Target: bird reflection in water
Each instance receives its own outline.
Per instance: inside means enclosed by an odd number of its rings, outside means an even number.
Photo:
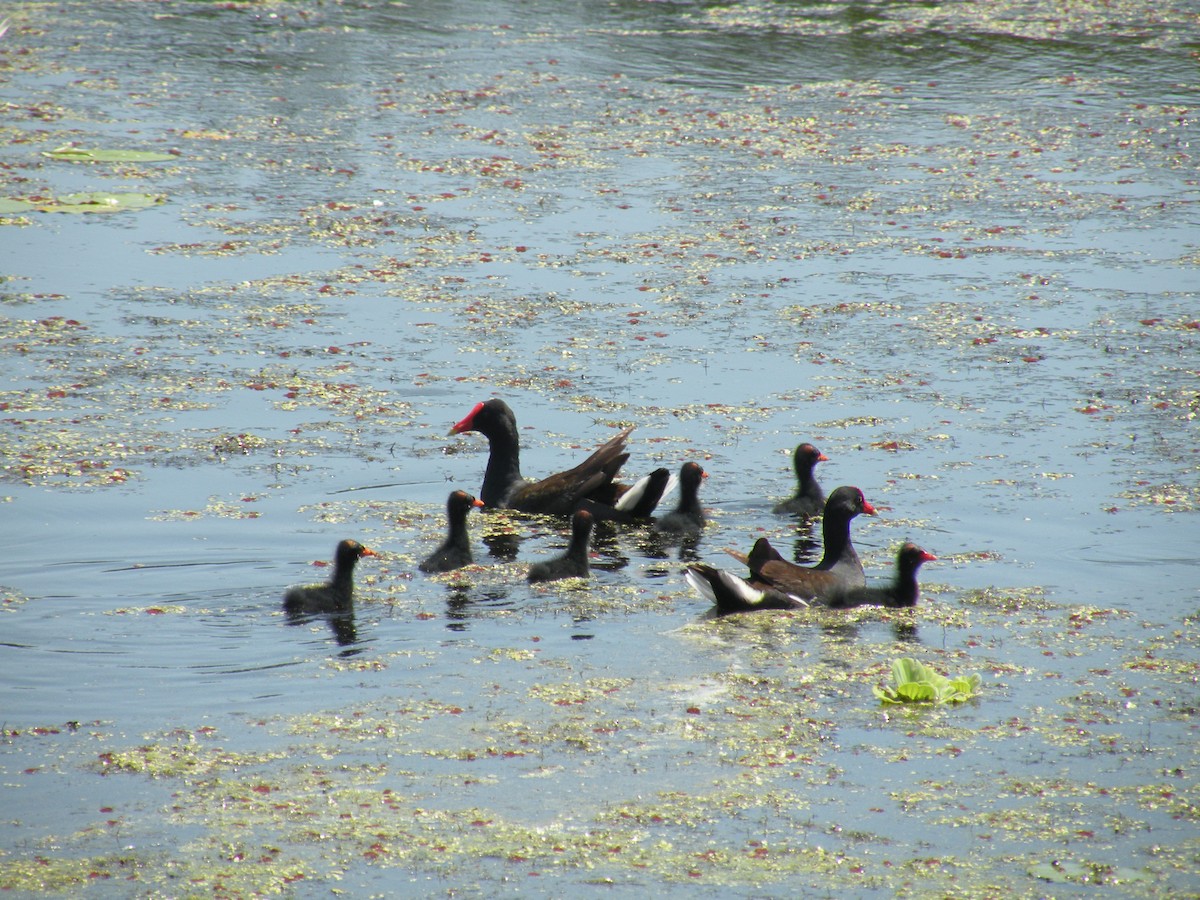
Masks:
[[[359,641],[354,609],[352,604],[350,608],[329,612],[308,612],[296,610],[285,610],[288,626],[301,626],[322,619],[326,621],[338,646],[352,648],[342,653],[343,656],[356,655],[364,650]]]

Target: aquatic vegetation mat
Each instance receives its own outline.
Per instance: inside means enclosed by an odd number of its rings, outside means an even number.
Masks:
[[[73,785],[80,777],[100,780],[86,791],[101,808],[78,834],[53,836],[59,849],[0,860],[0,884],[9,889],[71,890],[96,879],[117,879],[160,890],[184,876],[193,889],[251,895],[295,882],[372,882],[371,869],[398,868],[437,879],[471,867],[481,880],[568,877],[618,884],[644,878],[738,888],[830,884],[846,889],[943,891],[980,896],[1021,870],[1038,880],[1165,888],[1183,861],[1092,863],[1163,818],[1196,817],[1197,798],[1181,767],[1135,787],[1120,770],[1149,751],[1123,724],[1120,708],[1163,682],[1160,666],[1126,668],[1116,699],[1103,692],[1113,673],[1081,671],[1042,708],[1021,713],[1008,699],[1027,682],[1056,685],[1057,672],[1016,669],[991,652],[927,653],[939,668],[983,667],[992,685],[972,704],[934,704],[919,712],[874,703],[879,676],[899,665],[907,685],[912,665],[886,662],[889,623],[934,630],[942,616],[876,611],[848,623],[830,610],[693,622],[671,639],[682,647],[709,648],[709,667],[652,685],[544,647],[536,637],[550,609],[515,611],[512,634],[522,645],[491,648],[460,644],[454,654],[472,675],[467,692],[451,682],[422,683],[402,673],[421,658],[381,651],[378,667],[333,668],[336,678],[402,679],[404,696],[365,699],[348,708],[261,717],[223,716],[221,725],[177,728],[129,742],[104,723],[7,731],[6,756],[51,759]],[[1080,657],[1094,640],[1126,653],[1140,643],[1111,628],[1121,618],[1049,605],[1040,611],[1048,626],[1080,628]],[[998,778],[990,766],[1060,747],[1112,761],[1084,774],[1049,776],[1022,763]],[[61,853],[117,829],[140,849],[112,855]],[[987,631],[1009,618],[1002,608],[978,607],[953,628]],[[1190,682],[1197,668],[1164,655],[1171,683]],[[917,856],[902,835],[919,820],[929,842]],[[21,792],[54,775],[38,768],[14,775]],[[1053,863],[1029,857],[1022,847],[1059,846]],[[1161,707],[1155,729],[1167,728],[1173,712]],[[427,661],[450,651],[445,646],[422,651]],[[575,799],[568,807],[550,800],[567,793]],[[753,834],[731,842],[729,828]],[[848,641],[846,627],[864,630]]]

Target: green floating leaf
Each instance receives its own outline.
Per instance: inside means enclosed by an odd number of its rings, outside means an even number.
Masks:
[[[0,215],[17,214],[21,214],[32,211],[36,208],[35,204],[27,200],[6,198],[0,198]]]
[[[71,146],[64,146],[51,151],[43,151],[41,155],[54,159],[67,161],[102,162],[149,162],[170,161],[178,158],[173,154],[161,152],[120,149],[90,149]]]
[[[884,704],[962,702],[977,695],[981,680],[978,674],[952,679],[946,677],[912,658],[902,658],[893,662],[892,669],[893,686],[875,686],[872,691]]]
[[[110,212],[146,209],[165,202],[165,195],[136,192],[121,193],[99,192],[86,192],[61,196],[58,200],[58,206],[52,211],[71,212]]]
[[[906,702],[934,702],[937,697],[937,691],[933,685],[925,682],[908,682],[896,685],[895,693],[899,700]]]
[[[1104,864],[1063,860],[1057,860],[1031,866],[1027,871],[1032,876],[1055,884],[1107,884],[1111,885],[1144,882],[1152,880],[1152,875],[1145,870],[1121,866],[1111,866]]]
[[[981,680],[979,674],[973,674],[969,676],[952,679],[948,682],[948,688],[956,694],[961,695],[963,699],[977,694]]]
[[[892,674],[894,682],[899,686],[910,683],[926,682],[938,674],[912,658],[901,658],[892,663]]]
[[[46,198],[30,199],[16,198],[0,199],[0,215],[35,211],[69,213],[107,213],[143,210],[165,202],[167,197],[159,194],[136,193],[87,192],[64,195],[57,198]]]

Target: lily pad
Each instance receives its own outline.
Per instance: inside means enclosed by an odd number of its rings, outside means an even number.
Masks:
[[[0,199],[0,214],[22,213],[31,211],[73,213],[106,213],[143,210],[167,201],[165,195],[135,192],[115,193],[99,191],[63,195],[57,198],[41,197],[35,199],[15,198]]]
[[[22,214],[30,211],[36,209],[36,205],[29,200],[9,198],[0,198],[0,215]]]
[[[156,151],[148,151],[124,149],[102,149],[64,146],[51,151],[43,151],[42,155],[48,158],[67,161],[92,162],[151,162],[170,161],[178,158],[175,154]]]
[[[906,657],[893,662],[892,675],[894,686],[874,687],[874,693],[884,704],[961,702],[976,696],[981,679],[978,674],[951,679],[944,676],[914,659]]]
[[[1055,860],[1050,862],[1037,864],[1027,869],[1030,875],[1048,882],[1059,884],[1124,884],[1150,881],[1152,877],[1150,873],[1144,870],[1125,866],[1112,866],[1104,864],[1086,862]]]

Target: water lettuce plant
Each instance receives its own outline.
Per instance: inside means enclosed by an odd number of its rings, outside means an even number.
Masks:
[[[877,686],[873,688],[875,694],[884,704],[961,702],[976,696],[981,679],[978,674],[952,679],[942,675],[912,658],[906,657],[894,661],[892,665],[892,678],[895,686]]]

